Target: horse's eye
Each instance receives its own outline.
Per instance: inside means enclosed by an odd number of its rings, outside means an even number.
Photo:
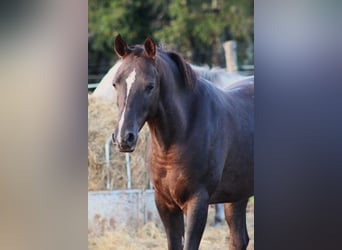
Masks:
[[[115,89],[116,87],[116,83],[114,83],[112,84]]]
[[[147,92],[151,92],[153,90],[154,86],[152,83],[151,83],[147,85],[145,89]]]

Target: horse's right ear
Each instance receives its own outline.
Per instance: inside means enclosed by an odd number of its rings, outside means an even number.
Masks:
[[[150,58],[155,59],[156,51],[156,47],[155,43],[151,37],[149,36],[148,36],[145,41],[144,43],[144,47],[147,54]]]
[[[127,44],[122,38],[120,34],[116,36],[114,46],[114,50],[116,53],[120,58],[124,58],[128,53],[129,52]]]

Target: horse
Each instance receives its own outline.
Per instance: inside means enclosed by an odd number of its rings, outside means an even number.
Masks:
[[[92,95],[95,96],[101,97],[109,100],[113,100],[116,99],[116,94],[114,90],[113,89],[112,82],[117,70],[121,64],[121,59],[114,64],[102,78],[98,85],[93,92]]]
[[[253,177],[254,161],[253,157],[254,129],[254,77],[230,85],[225,89],[220,89],[197,75],[185,61],[180,54],[158,48],[151,37],[147,37],[143,45],[128,46],[119,34],[115,39],[114,52],[121,58],[122,62],[113,79],[113,85],[117,93],[117,105],[119,109],[119,122],[112,135],[113,139],[120,152],[134,152],[140,129],[147,123],[151,136],[147,158],[149,162],[147,171],[155,190],[155,203],[165,229],[169,249],[198,249],[206,223],[209,204],[224,203],[225,215],[230,231],[229,249],[246,249],[249,239],[246,226],[246,208],[248,200],[253,194]],[[184,213],[186,218],[186,231],[184,227]]]
[[[224,69],[219,67],[209,68],[207,65],[201,66],[190,64],[191,68],[195,71],[198,76],[203,78],[207,80],[211,83],[221,88],[225,88],[230,84],[249,78],[241,75],[237,73],[228,72]],[[95,89],[92,95],[107,99],[112,100],[116,99],[116,93],[112,85],[112,81],[115,75],[117,70],[121,64],[122,60],[118,60],[107,72],[102,78],[98,85]],[[215,204],[214,226],[217,226],[223,223],[225,219],[223,203]]]
[[[198,76],[203,78],[214,84],[218,87],[221,88],[225,88],[229,85],[242,80],[245,80],[252,77],[249,76],[244,76],[236,72],[227,72],[226,69],[221,68],[217,67],[210,68],[207,66],[199,66],[191,64],[190,63],[191,68],[195,71]]]

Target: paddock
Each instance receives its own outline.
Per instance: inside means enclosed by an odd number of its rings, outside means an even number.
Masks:
[[[118,249],[122,250],[137,249],[144,249],[163,250],[167,248],[166,236],[160,220],[155,208],[153,197],[153,191],[149,190],[144,195],[142,190],[116,190],[114,191],[89,192],[88,197],[88,249],[97,250]],[[219,250],[228,248],[229,233],[227,237],[228,227],[225,223],[214,227],[214,215],[215,211],[214,206],[210,206],[208,219],[200,247],[201,250]],[[247,249],[250,250],[254,249],[254,200],[252,197],[247,205],[247,225],[250,237],[250,241]],[[125,208],[125,210],[120,209]]]

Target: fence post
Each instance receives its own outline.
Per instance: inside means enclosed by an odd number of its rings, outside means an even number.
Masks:
[[[227,71],[229,72],[234,73],[238,71],[237,56],[237,45],[236,41],[232,40],[224,43],[223,42],[223,47],[225,51],[226,65]]]
[[[126,165],[127,182],[127,188],[130,189],[131,189],[131,172],[130,159],[130,155],[129,153],[125,153]]]
[[[112,135],[110,135],[107,140],[105,146],[105,151],[106,167],[107,182],[106,186],[107,190],[110,190],[110,146],[112,143]]]

